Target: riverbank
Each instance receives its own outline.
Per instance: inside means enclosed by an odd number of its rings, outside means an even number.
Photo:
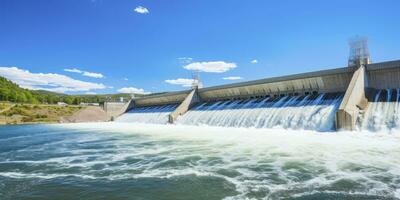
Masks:
[[[81,109],[73,114],[73,115],[65,117],[60,117],[60,123],[72,123],[91,122],[103,122],[110,121],[111,117],[107,115],[107,114],[104,110],[99,107],[95,106],[89,106],[82,109]]]
[[[70,106],[72,105],[64,106],[57,105],[37,104],[17,104],[5,102],[1,102],[0,105],[0,125],[9,124],[26,124],[49,123],[62,123],[85,122],[100,122],[109,121],[110,117],[99,107],[91,106]]]

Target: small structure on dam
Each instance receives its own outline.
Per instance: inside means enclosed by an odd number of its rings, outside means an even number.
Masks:
[[[388,90],[400,88],[400,60],[377,63],[371,63],[369,56],[366,39],[350,41],[349,66],[340,68],[263,79],[238,83],[202,88],[195,87],[189,90],[150,95],[133,99],[127,104],[118,109],[113,107],[114,116],[124,113],[128,113],[118,118],[118,121],[133,121],[142,122],[146,121],[164,123],[222,125],[252,127],[272,127],[276,125],[295,128],[301,127],[306,128],[315,128],[321,130],[355,130],[368,109],[370,102],[376,101],[375,96],[382,90]],[[312,122],[304,120],[311,118],[316,120]]]

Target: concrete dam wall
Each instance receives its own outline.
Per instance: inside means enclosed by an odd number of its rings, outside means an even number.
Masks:
[[[393,61],[371,64],[370,64],[366,66],[368,79],[368,88],[379,89],[393,89],[400,88],[400,60],[396,60],[398,61]]]
[[[263,127],[273,127],[265,124],[275,123],[282,125],[295,123],[294,127],[299,127],[299,119],[308,120],[317,116],[331,121],[335,129],[353,130],[357,128],[357,124],[362,113],[368,109],[369,102],[373,101],[373,97],[381,90],[400,88],[400,61],[391,61],[387,62],[332,69],[264,79],[204,88],[156,94],[134,99],[130,103],[125,112],[128,114],[136,109],[141,109],[143,113],[152,113],[164,122],[175,123],[194,121],[185,115],[191,116],[200,121],[201,116],[209,118],[206,124],[241,123],[246,125],[246,119],[232,119],[233,110],[249,111],[248,115],[256,115]],[[223,116],[219,116],[220,123],[213,116],[218,116],[220,111],[225,109],[230,111]],[[320,122],[320,127],[327,122]],[[285,112],[289,116],[285,118]],[[309,115],[302,113],[307,111]],[[268,118],[270,121],[262,121]],[[136,110],[136,114],[141,113]],[[262,126],[258,124],[253,126]]]
[[[348,85],[351,79],[354,68],[341,68],[293,75],[271,78],[226,85],[204,88],[198,90],[201,101],[212,101],[226,99],[246,98],[262,96],[269,96],[274,97],[291,95],[299,95],[317,93],[328,93],[345,92]]]
[[[198,97],[203,101],[211,101],[257,97],[262,96],[300,95],[301,94],[326,93],[345,92],[355,69],[347,67],[345,68],[341,68],[293,75],[278,77],[225,85],[203,88],[197,90]],[[135,99],[135,106],[138,107],[162,105],[181,103],[189,95],[192,90],[184,90],[186,91],[170,92],[161,94],[151,95]]]

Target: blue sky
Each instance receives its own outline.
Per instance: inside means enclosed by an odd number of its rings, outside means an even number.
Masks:
[[[199,1],[179,0],[148,0],[144,1],[112,0],[42,0],[34,1],[12,0],[0,0],[0,75],[5,76],[28,88],[49,88],[54,91],[70,93],[114,93],[118,91],[156,92],[186,89],[182,85],[176,84],[191,78],[192,69],[204,71],[200,75],[205,86],[210,86],[316,70],[346,66],[349,51],[347,42],[349,38],[359,35],[368,37],[371,57],[374,62],[400,59],[400,11],[400,0],[362,1],[301,1],[287,0],[275,1],[203,0]]]

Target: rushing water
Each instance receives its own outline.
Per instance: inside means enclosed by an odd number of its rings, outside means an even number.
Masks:
[[[319,95],[295,96],[288,96],[277,98],[262,98],[242,100],[235,100],[211,102],[202,103],[196,106],[183,115],[179,117],[176,123],[186,125],[201,125],[230,127],[263,128],[280,128],[303,129],[323,131],[330,131],[334,129],[334,118],[342,98],[343,94],[321,94]],[[166,124],[168,121],[168,114],[175,110],[177,105],[167,105],[163,106],[153,106],[133,109],[116,120],[119,122],[127,122],[161,124]]]
[[[272,100],[269,98],[259,99],[224,101],[209,103],[204,103],[190,110],[184,115],[178,118],[177,124],[194,125],[205,125],[216,126],[233,127],[276,128],[307,129],[311,130],[328,131],[334,129],[334,123],[335,113],[342,99],[342,95],[329,96],[324,94],[316,96],[311,95],[305,96],[297,96],[291,97],[287,96]]]
[[[361,124],[361,129],[375,131],[391,131],[396,130],[400,128],[400,89],[392,90],[394,89],[388,89],[386,90],[381,90],[377,92],[372,102],[369,102],[369,105]]]
[[[174,104],[172,105],[168,105],[154,106],[135,108],[129,111],[116,119],[117,122],[129,122],[144,123],[165,124],[168,122],[168,115],[175,110],[178,105]]]
[[[169,200],[190,199],[382,199],[400,199],[400,134],[395,132],[389,134],[385,132],[322,132],[276,129],[259,129],[212,127],[199,127],[180,125],[151,125],[124,123],[95,123],[89,124],[7,126],[0,127],[0,200],[15,199],[162,199]]]

